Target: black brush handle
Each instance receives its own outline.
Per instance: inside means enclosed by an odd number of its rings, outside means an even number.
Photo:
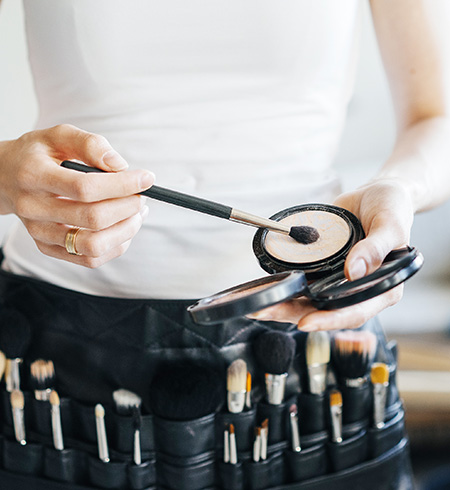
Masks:
[[[206,214],[226,219],[230,219],[232,208],[215,202],[196,197],[172,190],[153,185],[152,187],[139,193],[145,196],[181,207],[186,208]],[[100,169],[71,161],[66,160],[61,163],[62,167],[87,173],[92,172],[106,172]]]

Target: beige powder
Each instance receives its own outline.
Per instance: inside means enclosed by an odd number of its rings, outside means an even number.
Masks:
[[[348,241],[350,237],[350,229],[347,221],[342,218],[337,214],[323,211],[312,210],[297,213],[289,216],[279,221],[279,222],[289,226],[312,226],[318,230],[320,237],[316,242],[309,244],[301,244],[289,236],[274,232],[268,232],[265,240],[264,247],[269,254],[274,257],[285,262],[298,264],[319,261],[331,256],[340,250]]]

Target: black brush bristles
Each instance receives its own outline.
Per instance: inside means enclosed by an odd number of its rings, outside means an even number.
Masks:
[[[52,361],[39,359],[30,364],[30,372],[31,376],[30,383],[30,387],[36,392],[37,390],[36,396],[39,400],[41,395],[46,399],[44,392],[48,392],[48,396],[50,396],[50,391],[54,388],[56,380],[55,371],[54,365]]]
[[[309,226],[293,226],[290,231],[289,236],[298,242],[302,244],[310,244],[316,242],[320,238],[320,234],[316,228]]]
[[[344,330],[336,333],[332,342],[332,360],[335,372],[339,380],[343,380],[363,378],[368,375],[369,369],[374,357],[377,345],[377,338],[372,332],[365,330]]]
[[[183,421],[195,419],[218,411],[224,405],[226,389],[223,375],[209,365],[185,361],[161,363],[150,385],[149,399],[152,411],[158,416],[166,419]]]
[[[13,309],[2,306],[0,309],[0,348],[8,359],[23,358],[27,352],[31,339],[31,328],[25,316]]]
[[[257,362],[264,373],[268,373],[278,375],[286,373],[289,369],[292,363],[295,353],[296,343],[292,336],[286,333],[279,331],[266,331],[258,336],[253,343],[253,348]]]

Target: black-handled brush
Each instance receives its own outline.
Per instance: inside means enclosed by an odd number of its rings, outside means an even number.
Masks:
[[[272,231],[288,235],[299,243],[306,244],[315,242],[319,239],[319,234],[316,228],[308,226],[296,226],[290,227],[273,220],[256,216],[247,212],[238,210],[225,205],[154,185],[152,187],[140,193],[145,196],[181,207],[228,220],[259,228],[266,228]],[[62,167],[87,173],[94,172],[105,172],[95,167],[91,167],[72,161],[66,160],[61,163]]]

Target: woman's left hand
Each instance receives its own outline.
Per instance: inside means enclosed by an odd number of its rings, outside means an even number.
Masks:
[[[345,275],[350,280],[358,279],[378,269],[388,253],[395,249],[403,247],[408,244],[414,214],[414,210],[410,194],[400,181],[392,179],[381,179],[372,181],[356,190],[340,195],[334,203],[350,211],[359,218],[366,234],[366,238],[355,244],[349,253],[345,263]],[[251,315],[254,319],[297,323],[300,330],[307,331],[357,328],[384,309],[395,304],[401,299],[403,290],[401,285],[389,291],[359,304],[337,310],[321,311],[314,308],[305,298],[295,299],[266,309]]]

